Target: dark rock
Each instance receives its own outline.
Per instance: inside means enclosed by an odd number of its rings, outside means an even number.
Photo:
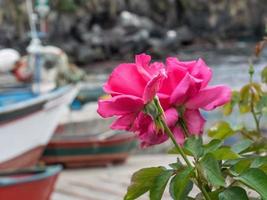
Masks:
[[[88,46],[82,45],[80,45],[78,49],[76,51],[76,59],[75,59],[78,64],[85,64],[90,63],[96,61],[104,60],[105,58],[105,56],[102,48],[92,48]]]
[[[186,26],[182,26],[182,27],[177,28],[175,32],[176,34],[177,39],[181,44],[185,44],[192,43],[194,39],[195,36],[194,35],[190,29]],[[167,36],[168,34],[169,33],[170,36],[175,37],[171,35],[175,35],[173,34],[175,33],[169,32],[167,32]]]

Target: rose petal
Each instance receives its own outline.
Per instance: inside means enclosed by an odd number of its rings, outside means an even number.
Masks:
[[[160,144],[168,140],[168,136],[160,131],[161,132],[156,133],[155,128],[154,128],[151,123],[150,127],[147,132],[142,132],[138,134],[138,137],[141,141],[141,147],[143,148],[158,144]]]
[[[176,109],[175,108],[171,108],[167,110],[166,109],[165,114],[166,122],[169,127],[171,127],[175,126],[176,122],[177,124],[178,118],[178,113]]]
[[[101,116],[105,118],[107,117],[111,117],[115,115],[122,115],[139,112],[143,109],[144,105],[144,103],[142,99],[134,96],[126,95],[120,95],[111,98],[107,100],[99,100],[98,103],[98,109],[97,111]]]
[[[220,85],[216,86],[210,87],[207,87],[199,91],[199,93],[186,102],[186,107],[190,109],[196,109],[201,108],[205,110],[212,110],[219,106],[220,106],[230,101],[231,97],[231,89],[228,87]]]
[[[144,67],[144,68],[148,67],[151,60],[151,56],[144,53],[140,54],[135,56],[135,61],[136,65]]]
[[[156,132],[156,130],[155,125],[152,119],[149,115],[142,113],[140,113],[137,118],[135,122],[135,130],[137,135],[141,142],[141,147],[146,147],[158,144],[165,142],[168,138],[168,136],[160,131],[158,132]]]
[[[135,113],[131,113],[131,114],[124,115],[115,120],[112,124],[110,128],[116,130],[123,130],[130,131],[132,128],[135,120],[137,116]]]
[[[182,131],[180,127],[176,126],[176,127],[172,129],[172,131],[173,133],[177,143],[181,145],[184,143],[185,139],[184,133]]]
[[[164,70],[164,64],[160,62],[155,62],[151,64],[150,65],[151,58],[150,56],[143,53],[144,54],[136,55],[136,56],[135,60],[138,72],[143,76],[144,80],[149,81],[152,77],[157,75],[163,68]]]
[[[170,102],[171,104],[180,105],[184,103],[186,99],[187,99],[196,94],[200,88],[201,84],[201,81],[192,77],[188,72],[184,77],[179,83],[173,91],[170,98]]]
[[[176,64],[177,59],[175,58],[170,57],[166,59],[167,74],[167,78],[163,80],[162,86],[159,92],[165,94],[170,95],[182,79],[183,79],[187,72],[186,69]]]
[[[157,93],[157,95],[160,101],[160,103],[164,110],[166,110],[171,107],[170,100],[170,95],[165,94],[161,93]]]
[[[189,133],[193,135],[199,135],[203,133],[203,131],[204,125],[206,120],[204,119],[199,111],[200,110],[186,110],[184,114],[184,119],[186,123]]]
[[[114,95],[122,94],[138,96],[138,97],[142,97],[146,83],[146,82],[141,74],[139,73],[135,64],[127,63],[129,64],[122,64],[115,68],[108,80],[103,87],[105,92]]]
[[[159,73],[159,74],[151,79],[147,84],[144,91],[143,98],[145,103],[147,103],[151,101],[152,101],[159,89],[163,79],[165,78],[163,73]]]
[[[201,88],[202,86],[202,88],[206,87],[209,82],[210,81],[212,76],[212,72],[211,70],[206,64],[203,59],[199,58],[194,64],[192,63],[188,64],[188,67],[191,75],[198,79],[202,80]]]

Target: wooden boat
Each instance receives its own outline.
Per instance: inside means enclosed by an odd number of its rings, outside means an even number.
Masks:
[[[129,155],[130,151],[136,147],[136,141],[135,136],[131,133],[118,133],[104,139],[95,137],[85,136],[81,137],[73,136],[58,136],[52,139],[52,141],[48,145],[45,151],[41,160],[48,164],[61,164],[68,168],[76,167],[95,166],[105,166],[105,165],[121,163],[125,161]]]
[[[7,200],[49,200],[55,184],[57,177],[63,167],[57,166],[50,166],[50,167],[30,169],[26,170],[20,170],[12,172],[0,172],[0,199]]]
[[[137,142],[134,134],[118,131],[114,131],[109,128],[111,121],[110,119],[106,120],[100,118],[96,112],[97,107],[97,103],[90,103],[80,111],[70,111],[69,116],[65,116],[65,120],[57,129],[52,139],[49,143],[45,151],[41,160],[48,164],[62,164],[66,167],[100,166],[122,162],[126,160],[129,154],[136,146]]]
[[[40,157],[46,145],[51,138],[62,116],[67,109],[70,102],[72,101],[76,94],[76,88],[70,86],[66,86],[43,94],[35,94],[28,90],[15,90],[1,91],[0,96],[0,169],[13,169],[27,167],[34,165]]]
[[[103,84],[103,81],[97,79],[95,80],[89,80],[80,84],[80,89],[76,97],[72,103],[71,105],[71,109],[74,110],[79,110],[83,108],[83,106],[90,102],[92,102],[97,101],[100,96],[104,95],[104,92],[102,88]]]

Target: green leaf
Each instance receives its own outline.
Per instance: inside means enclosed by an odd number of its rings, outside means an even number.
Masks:
[[[255,158],[251,164],[251,168],[258,168],[265,164],[267,164],[267,157],[265,156],[263,157],[259,157]]]
[[[219,200],[249,200],[249,199],[246,192],[243,188],[235,186],[233,187],[228,188],[219,194]]]
[[[231,101],[224,105],[223,108],[223,114],[227,116],[231,114],[233,110],[233,108],[239,101],[239,92],[237,91],[232,91],[232,96]]]
[[[193,168],[191,167],[187,167],[189,168],[186,168],[182,171],[177,174],[177,175],[173,177],[170,183],[169,191],[171,195],[174,200],[183,200],[187,199],[187,196],[192,189],[193,185],[192,181],[190,181],[190,177],[193,171]]]
[[[249,168],[250,168],[251,163],[251,159],[243,159],[241,160],[232,166],[230,170],[231,170],[232,174],[238,175],[239,174],[243,172]]]
[[[218,163],[214,156],[210,153],[207,153],[200,162],[202,168],[204,172],[204,175],[206,178],[212,185],[217,186],[224,186],[225,184],[224,179],[220,170],[219,164]]]
[[[233,108],[233,104],[230,102],[229,102],[223,106],[223,114],[226,116],[230,115],[232,112]]]
[[[173,169],[178,170],[180,170],[186,167],[181,163],[182,162],[178,159],[180,158],[177,158],[177,162],[169,164],[169,166]]]
[[[237,177],[237,179],[249,187],[253,189],[260,194],[263,200],[267,200],[267,176],[262,170],[255,168],[250,168]]]
[[[217,150],[223,143],[223,141],[216,139],[212,139],[214,140],[211,140],[208,144],[204,145],[204,154]]]
[[[267,83],[267,67],[266,67],[262,70],[261,75],[261,79],[263,83]]]
[[[230,125],[228,125],[230,124],[224,121],[223,121],[216,123],[214,126],[209,129],[208,134],[211,137],[215,139],[220,139],[222,140],[227,138],[233,135],[234,133],[234,132]]]
[[[187,138],[184,145],[184,149],[185,149],[191,153],[195,158],[198,158],[202,156],[204,151],[203,147],[202,144],[203,146],[202,138],[200,137],[196,137],[192,136],[192,137]]]
[[[230,147],[222,147],[212,152],[213,156],[214,154],[215,159],[220,160],[230,160],[240,158],[240,156],[231,150]]]
[[[155,180],[158,175],[162,173],[166,169],[163,167],[153,167],[149,168],[144,168],[134,173],[131,179],[131,183],[127,190],[127,192],[124,198],[124,200],[133,200],[137,198],[145,193],[150,190],[151,186],[153,185]]]
[[[180,154],[176,147],[173,147],[166,152],[169,154]],[[193,156],[191,152],[190,152],[186,149],[184,148],[183,150],[185,154],[189,156]]]
[[[267,164],[264,164],[260,166],[259,169],[260,169],[265,173],[267,174]]]
[[[236,153],[240,153],[245,150],[248,149],[253,142],[254,141],[252,141],[248,139],[245,139],[237,143],[232,146],[232,150]]]
[[[224,192],[224,188],[222,187],[219,188],[211,192],[208,192],[209,195],[212,200],[219,200],[219,195],[223,190]]]
[[[150,200],[161,200],[163,194],[167,184],[171,176],[173,175],[174,171],[172,170],[165,170],[167,171],[163,171],[160,175],[159,174],[156,178],[153,185],[152,186],[150,190]]]
[[[261,87],[259,83],[252,82],[242,87],[240,91],[240,103],[244,105],[250,105],[252,102],[255,106],[256,103],[260,101],[260,96],[261,98],[262,92]]]
[[[267,102],[267,95],[266,94],[262,96],[261,97],[259,101],[256,106],[258,110],[264,112],[265,113],[266,112]]]

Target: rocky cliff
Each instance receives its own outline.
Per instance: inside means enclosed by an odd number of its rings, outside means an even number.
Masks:
[[[55,0],[50,1],[51,11],[46,19],[47,23],[48,34],[43,39],[45,43],[57,45],[62,48],[79,64],[87,64],[91,62],[102,60],[121,58],[127,58],[138,52],[147,51],[155,56],[160,57],[170,53],[174,53],[185,46],[191,45],[200,41],[204,41],[215,46],[226,40],[250,40],[261,37],[264,33],[267,19],[267,0]],[[25,3],[23,0],[0,0],[0,47],[14,47],[23,52],[29,41],[29,28]]]

